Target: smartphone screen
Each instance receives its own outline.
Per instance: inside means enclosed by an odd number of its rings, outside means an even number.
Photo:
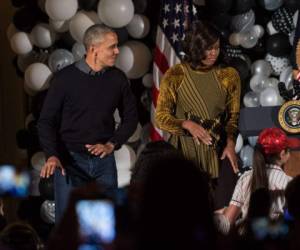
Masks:
[[[115,238],[116,234],[115,223],[116,225],[115,216],[115,211],[114,206],[112,202],[108,200],[82,200],[76,203],[76,211],[78,219],[79,231],[81,239],[84,244],[109,244],[113,242]]]
[[[16,170],[15,166],[9,165],[0,165],[0,196],[19,197],[25,197],[28,195],[28,191],[30,183],[30,179],[29,175],[26,171],[20,172],[16,171]]]

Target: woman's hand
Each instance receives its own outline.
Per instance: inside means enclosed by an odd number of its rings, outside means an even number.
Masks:
[[[193,137],[196,142],[196,143],[200,144],[199,140],[203,142],[204,144],[208,145],[212,145],[212,138],[208,132],[207,130],[206,130],[200,125],[190,120],[184,120],[182,124],[182,128],[183,128],[189,131],[189,132]]]
[[[221,158],[221,160],[224,160],[226,156],[229,160],[233,169],[234,173],[238,173],[238,160],[237,156],[235,152],[235,143],[230,139],[228,139],[227,142],[227,144],[223,151]]]

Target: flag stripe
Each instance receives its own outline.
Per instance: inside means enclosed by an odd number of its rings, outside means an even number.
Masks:
[[[157,101],[159,94],[159,87],[160,81],[163,75],[168,69],[170,67],[180,62],[180,57],[182,50],[181,40],[185,37],[185,30],[192,21],[194,19],[196,19],[196,10],[191,0],[162,0],[160,10],[161,11],[160,16],[159,24],[157,28],[157,33],[153,69],[153,83],[152,94],[151,117],[152,126],[150,134],[152,141],[167,139],[169,137],[168,133],[164,133],[155,126],[154,118]]]

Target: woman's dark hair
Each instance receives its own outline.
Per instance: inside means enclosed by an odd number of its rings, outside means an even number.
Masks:
[[[268,179],[266,168],[266,164],[275,164],[277,160],[281,159],[280,158],[279,154],[275,154],[265,155],[262,150],[262,146],[260,144],[256,144],[255,148],[254,149],[253,159],[253,163],[252,167],[253,171],[251,186],[251,193],[252,193],[258,189],[263,188],[269,189],[268,188],[269,184]]]
[[[203,66],[202,60],[206,58],[205,51],[209,49],[220,38],[220,34],[218,30],[210,23],[206,21],[196,21],[191,24],[191,28],[187,31],[186,36],[183,42],[183,48],[185,55],[184,59],[192,68],[196,68],[199,66]]]

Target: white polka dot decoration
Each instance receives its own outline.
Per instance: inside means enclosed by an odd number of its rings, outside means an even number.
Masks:
[[[290,62],[288,58],[284,57],[275,57],[269,54],[267,54],[265,58],[265,60],[269,62],[271,65],[273,70],[273,74],[277,76],[279,76],[289,65],[290,67]]]
[[[275,29],[287,35],[289,35],[295,28],[293,21],[293,12],[286,8],[282,7],[280,8],[274,12],[271,18],[272,23]]]

